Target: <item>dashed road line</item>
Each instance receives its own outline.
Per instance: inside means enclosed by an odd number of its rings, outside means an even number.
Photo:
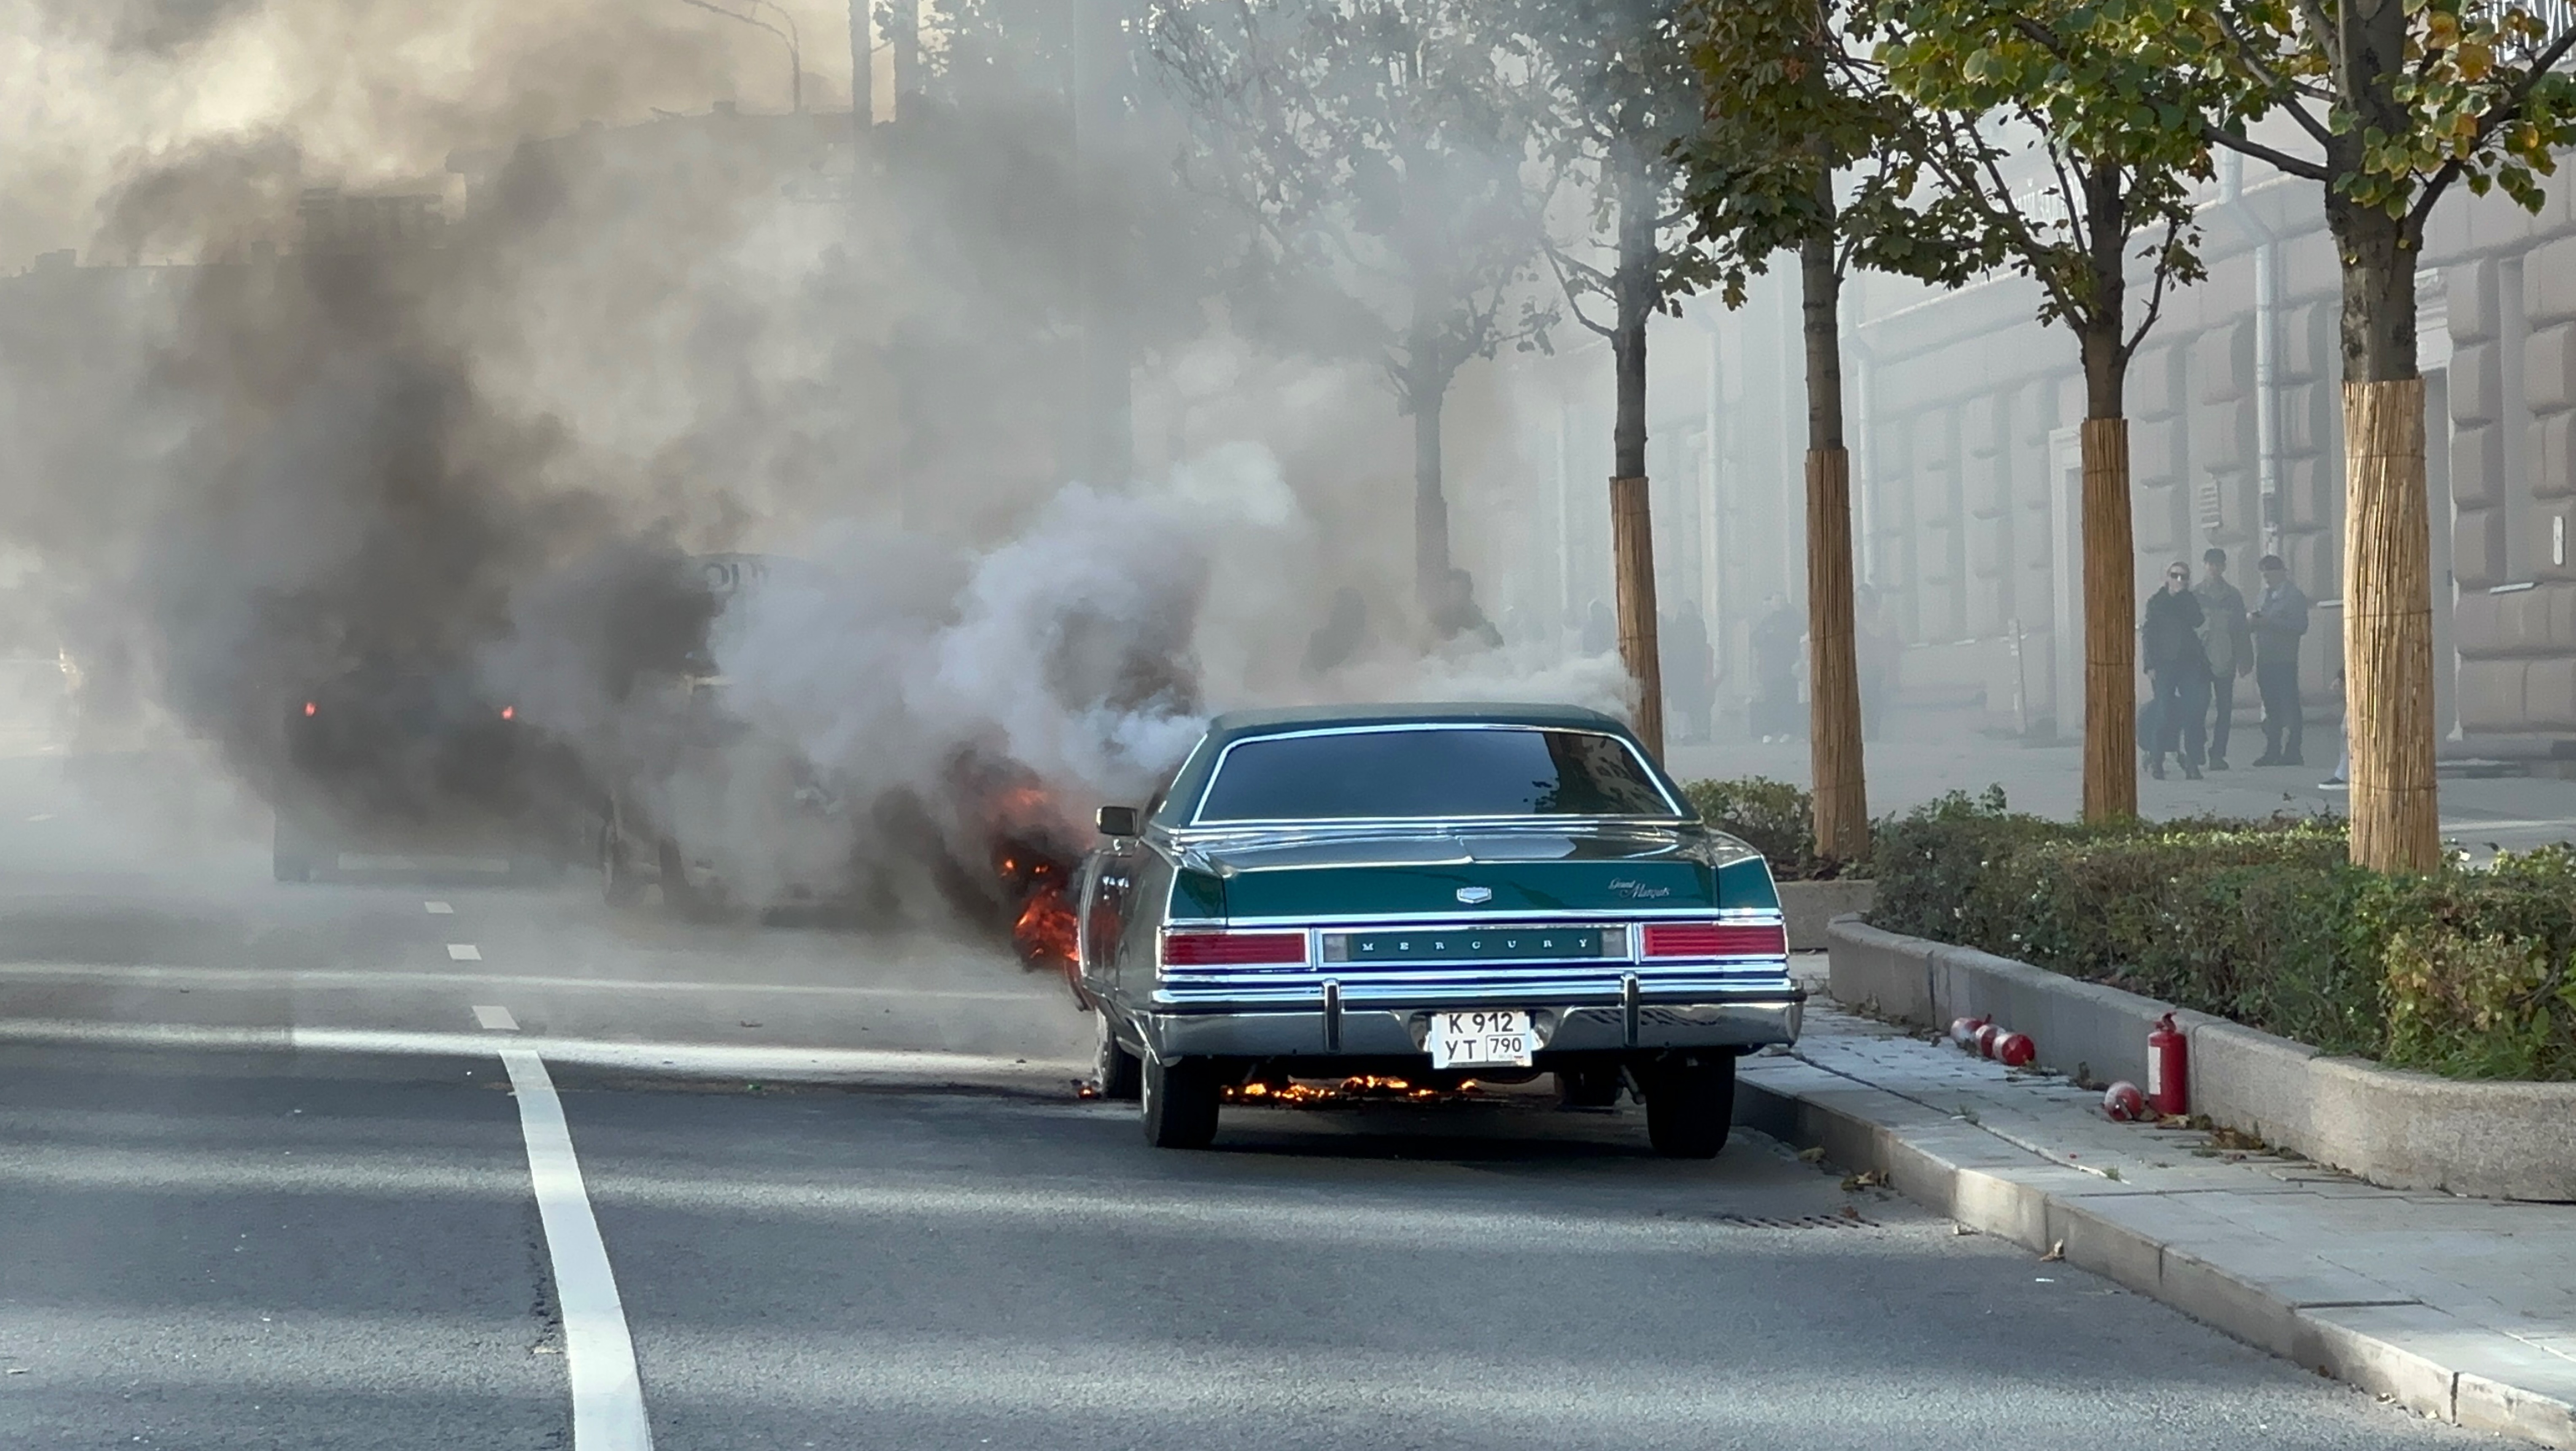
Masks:
[[[423,903],[425,912],[434,915],[452,915],[454,911],[453,905],[445,901],[430,900]]]
[[[532,1180],[549,1251],[561,1319],[573,1408],[574,1451],[650,1451],[651,1439],[630,1332],[612,1270],[586,1190],[561,1104],[539,1053],[515,1047],[500,1054],[515,1091]]]
[[[518,1024],[506,1006],[492,1005],[474,1005],[471,1010],[479,1026],[486,1030],[512,1032],[518,1031]]]
[[[465,943],[449,943],[447,947],[447,952],[451,960],[460,961],[482,961],[482,956],[477,945]]]

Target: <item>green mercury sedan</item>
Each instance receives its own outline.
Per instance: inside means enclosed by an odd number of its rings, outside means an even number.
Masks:
[[[1552,1071],[1567,1103],[1606,1107],[1630,1084],[1644,1097],[1651,1144],[1668,1157],[1712,1157],[1729,1136],[1738,1056],[1797,1037],[1804,994],[1790,982],[1781,907],[1766,861],[1743,842],[1708,828],[1623,724],[1599,712],[1550,705],[1389,705],[1238,712],[1216,718],[1163,791],[1146,807],[1105,806],[1076,883],[1078,995],[1098,1020],[1097,1086],[1107,1097],[1139,1099],[1148,1140],[1165,1148],[1208,1145],[1231,1086],[1379,1074],[1427,1085],[1528,1080]]]

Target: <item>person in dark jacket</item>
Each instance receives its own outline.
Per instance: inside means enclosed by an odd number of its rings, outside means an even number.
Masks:
[[[2163,588],[2150,598],[2143,626],[2141,646],[2143,662],[2152,679],[2159,722],[2151,757],[2151,775],[2164,780],[2164,757],[2169,753],[2178,754],[2187,779],[2200,780],[2208,709],[2209,670],[2199,633],[2205,618],[2201,603],[2192,591],[2190,566],[2179,559],[2168,568]]]
[[[2248,618],[2253,639],[2256,681],[2262,704],[2266,748],[2254,765],[2301,765],[2303,722],[2298,676],[2300,639],[2308,630],[2309,599],[2290,581],[2284,561],[2277,555],[2265,555],[2258,565],[2263,588]]]

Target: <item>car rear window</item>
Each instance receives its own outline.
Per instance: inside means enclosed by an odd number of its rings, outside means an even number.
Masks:
[[[1680,814],[1632,747],[1612,735],[1573,730],[1427,727],[1250,739],[1236,743],[1225,754],[1196,817],[1199,822],[1467,817],[1672,816]]]

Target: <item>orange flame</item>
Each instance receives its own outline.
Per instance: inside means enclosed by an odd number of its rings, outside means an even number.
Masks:
[[[1067,901],[1060,875],[1048,874],[1040,879],[1026,900],[1013,928],[1013,943],[1024,965],[1033,969],[1053,968],[1072,978],[1076,968],[1076,917],[1072,905]]]

